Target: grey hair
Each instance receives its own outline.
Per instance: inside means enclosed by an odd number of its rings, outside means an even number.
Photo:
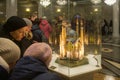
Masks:
[[[23,18],[23,19],[26,23],[28,26],[32,26],[32,21],[27,18]]]

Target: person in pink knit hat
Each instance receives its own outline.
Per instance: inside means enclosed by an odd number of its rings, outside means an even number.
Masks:
[[[42,61],[47,65],[45,66],[49,66],[49,64],[52,58],[52,50],[50,46],[48,44],[44,43],[36,43],[34,44],[28,48],[24,54],[24,56],[29,56],[34,57]]]
[[[44,42],[40,43],[35,43],[33,44],[29,47],[28,47],[23,56],[17,63],[13,71],[9,80],[61,80],[59,76],[58,75],[54,73],[49,71],[48,67],[50,62],[52,58],[52,50],[50,46],[46,43],[42,43]]]

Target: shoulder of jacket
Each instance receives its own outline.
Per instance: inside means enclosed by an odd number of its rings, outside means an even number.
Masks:
[[[57,74],[49,72],[45,72],[47,73],[43,73],[38,75],[33,79],[31,80],[61,80],[59,76]],[[47,77],[46,78],[46,76],[47,76]]]

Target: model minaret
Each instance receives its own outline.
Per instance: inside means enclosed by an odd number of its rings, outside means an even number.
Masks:
[[[80,36],[81,48],[79,52],[79,54],[80,52],[79,59],[83,59],[84,55],[84,29],[83,24],[83,20],[81,20],[80,23],[81,26],[80,31]]]
[[[60,57],[61,59],[65,57],[66,53],[66,47],[65,49],[66,43],[66,27],[62,26],[62,31],[60,37]]]
[[[79,36],[79,21],[77,17],[76,22],[76,33],[78,39]]]

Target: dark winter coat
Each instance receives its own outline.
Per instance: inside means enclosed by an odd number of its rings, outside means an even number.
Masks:
[[[8,73],[0,64],[0,80],[8,80],[8,76],[9,78]]]
[[[43,62],[32,57],[27,56],[22,58],[17,62],[17,63],[14,69],[13,70],[13,71],[9,80],[61,80],[56,74],[49,72],[48,68],[47,67]]]
[[[33,44],[33,40],[31,38],[30,40],[25,37],[20,41],[20,46],[21,44],[20,48],[21,52],[21,57],[22,57],[27,48],[32,44]]]
[[[40,26],[36,24],[32,26],[33,39],[33,40],[38,42],[42,42],[42,32],[39,27]]]

